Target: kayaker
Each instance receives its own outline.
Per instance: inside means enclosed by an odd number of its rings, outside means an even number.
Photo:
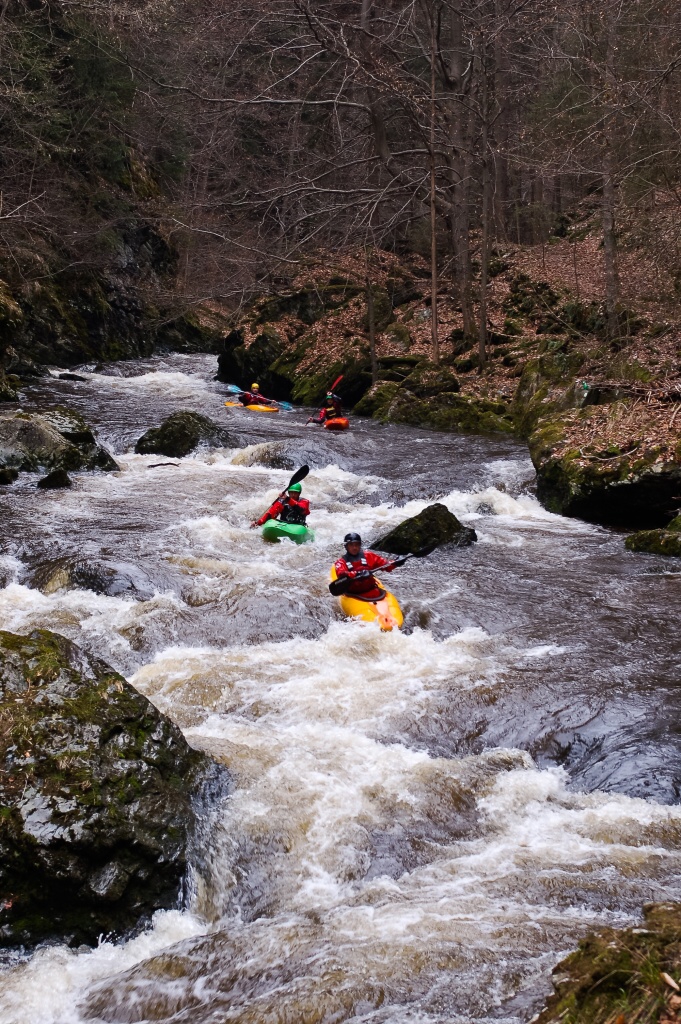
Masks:
[[[259,383],[252,383],[250,391],[244,391],[239,393],[238,398],[241,403],[245,406],[250,405],[259,405],[257,404],[268,405],[273,403],[264,397],[260,392]]]
[[[261,526],[270,519],[277,519],[283,523],[305,525],[306,519],[310,512],[309,500],[300,498],[302,487],[300,483],[295,483],[289,487],[285,495],[278,498],[266,512],[258,519],[251,522],[250,528]]]
[[[321,424],[330,419],[339,418],[343,416],[341,399],[331,391],[327,392],[324,405],[316,417],[312,418],[311,422],[317,423]]]
[[[335,562],[336,579],[346,577],[351,581],[345,593],[349,595],[357,595],[367,599],[379,598],[383,591],[378,582],[372,574],[372,570],[383,568],[389,572],[401,565],[407,560],[403,557],[389,560],[371,551],[363,551],[361,537],[358,533],[349,533],[344,537],[345,555]]]

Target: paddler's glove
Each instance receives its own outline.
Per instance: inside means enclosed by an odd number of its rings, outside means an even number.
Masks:
[[[354,580],[361,580],[370,578],[372,574],[369,570],[363,570],[359,572],[354,576]]]

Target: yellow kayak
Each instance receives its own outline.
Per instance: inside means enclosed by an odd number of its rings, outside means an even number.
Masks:
[[[393,594],[381,588],[383,597],[373,600],[367,600],[353,595],[341,595],[339,599],[341,608],[346,616],[359,618],[371,622],[376,621],[382,631],[391,631],[395,628],[400,629],[404,621],[402,612],[398,602]],[[330,576],[331,582],[337,578],[335,566],[332,566]]]
[[[259,404],[254,404],[243,406],[241,402],[233,401],[226,401],[223,405],[230,407],[238,407],[245,408],[252,411],[267,412],[279,412],[279,407]]]

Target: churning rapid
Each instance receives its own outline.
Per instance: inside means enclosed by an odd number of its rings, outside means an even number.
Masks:
[[[25,408],[63,403],[83,412],[120,463],[121,473],[80,475],[72,491],[40,492],[26,473],[4,498],[0,562],[0,625],[16,633],[49,627],[110,662],[182,728],[190,742],[229,766],[234,788],[221,804],[206,809],[206,842],[191,876],[187,910],[158,913],[148,931],[123,943],[104,941],[95,950],[54,946],[7,959],[0,975],[0,1023],[171,1022],[186,1024],[451,1024],[527,1021],[547,993],[551,967],[590,927],[636,921],[644,901],[681,897],[681,839],[678,659],[681,577],[662,560],[625,554],[620,535],[544,512],[531,493],[533,473],[525,448],[511,439],[452,436],[357,421],[346,435],[305,428],[302,412],[264,417],[225,407],[211,358],[174,356],[87,373],[87,383],[46,379],[31,390]],[[351,528],[370,540],[438,498],[479,534],[473,549],[441,551],[396,571],[390,582],[405,612],[405,632],[382,634],[373,625],[343,620],[327,589],[328,569]],[[305,483],[316,543],[267,545],[249,528],[291,474],[258,465],[255,445],[274,439],[313,469]],[[173,460],[130,454],[138,435],[176,409],[195,409],[228,426],[236,446]],[[117,595],[28,586],[37,565],[73,552],[108,562],[120,583]]]

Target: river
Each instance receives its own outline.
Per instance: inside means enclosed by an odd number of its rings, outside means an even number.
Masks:
[[[27,958],[8,955],[0,972],[0,1024],[167,1022],[179,1024],[517,1024],[528,1020],[550,988],[550,969],[591,927],[637,921],[644,901],[681,897],[679,639],[681,576],[671,561],[625,553],[620,534],[543,511],[533,494],[533,471],[525,446],[512,439],[440,434],[358,420],[344,436],[304,427],[304,412],[263,416],[225,407],[212,356],[176,356],[88,369],[86,383],[42,378],[26,394],[26,410],[62,403],[82,412],[121,465],[120,474],[78,474],[72,491],[39,492],[28,473],[1,496],[0,624],[15,632],[52,628],[108,661],[181,726],[190,742],[229,765],[234,787],[222,804],[208,809],[207,841],[193,872],[187,909],[157,913],[147,931],[122,943],[103,940],[95,950],[51,946]],[[479,533],[473,548],[439,551],[398,571],[389,579],[405,611],[405,631],[384,635],[371,625],[344,621],[326,586],[328,569],[351,528],[368,540],[438,499]],[[249,464],[252,445],[277,440],[312,468],[303,490],[313,506],[314,545],[267,545],[247,525],[281,489],[291,472]],[[233,431],[235,448],[199,452],[180,461],[132,454],[136,437],[175,409],[195,409]],[[44,594],[28,585],[40,565],[73,552],[109,564],[119,574],[120,590],[110,597],[79,589]]]

